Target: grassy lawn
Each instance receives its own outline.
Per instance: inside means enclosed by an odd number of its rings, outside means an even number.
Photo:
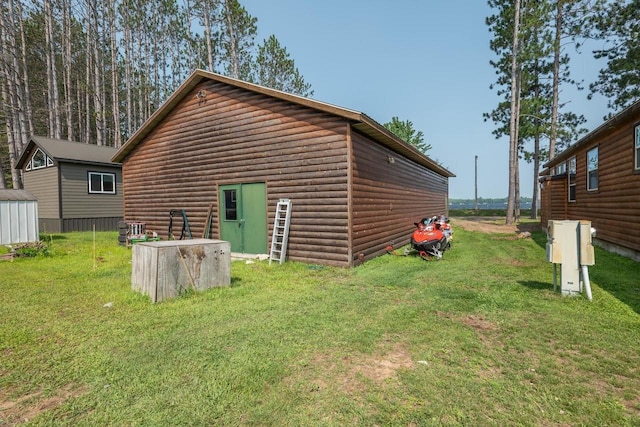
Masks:
[[[130,289],[130,250],[117,245],[117,233],[98,233],[95,254],[91,232],[48,237],[48,255],[0,262],[0,426],[21,424],[90,426],[101,425],[154,426],[254,425],[271,426],[580,425],[640,425],[640,264],[596,249],[596,265],[590,268],[593,302],[583,297],[563,297],[552,289],[552,266],[545,261],[544,235],[535,232],[532,239],[514,239],[511,235],[474,232],[456,229],[454,247],[440,262],[426,262],[412,256],[383,256],[351,270],[288,263],[281,265],[232,263],[232,287],[209,290],[156,304]]]

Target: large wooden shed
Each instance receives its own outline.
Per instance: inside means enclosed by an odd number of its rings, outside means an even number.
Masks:
[[[383,253],[390,242],[400,245],[408,242],[414,222],[424,216],[446,213],[448,208],[448,179],[455,175],[394,135],[363,113],[233,79],[197,69],[120,149],[112,160],[123,165],[125,220],[146,222],[147,230],[156,231],[163,238],[167,238],[170,209],[185,209],[193,235],[201,237],[211,211],[210,237],[231,241],[232,251],[257,254],[267,253],[277,202],[281,198],[291,199],[292,208],[288,255],[291,260],[329,265],[352,266]]]
[[[117,230],[119,221],[123,219],[121,165],[111,162],[111,158],[117,152],[116,148],[36,136],[32,136],[22,153],[15,167],[22,170],[24,189],[37,197],[39,204],[39,227],[42,232],[90,231],[94,227],[100,231]]]
[[[590,220],[596,231],[595,243],[609,250],[640,260],[640,174],[640,100],[601,125],[544,165],[545,169],[541,173],[541,223],[545,228],[549,220]]]

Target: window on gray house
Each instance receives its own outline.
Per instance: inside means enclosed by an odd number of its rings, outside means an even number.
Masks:
[[[116,194],[115,177],[115,173],[95,172],[88,172],[88,176],[89,194]]]

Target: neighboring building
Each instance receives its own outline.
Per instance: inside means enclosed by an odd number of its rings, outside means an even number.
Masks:
[[[94,229],[101,231],[117,230],[119,221],[123,219],[122,194],[122,176],[121,165],[111,162],[111,157],[117,152],[115,148],[33,136],[22,152],[16,167],[23,171],[23,188],[38,198],[39,206],[39,226],[41,232],[55,232],[86,231]]]
[[[383,253],[390,242],[400,245],[408,242],[414,222],[425,216],[448,213],[448,179],[454,175],[362,113],[203,71],[197,69],[120,149],[112,160],[123,164],[125,220],[145,222],[148,231],[157,231],[162,238],[167,238],[170,209],[185,209],[194,238],[205,234],[205,224],[211,223],[209,237],[230,241],[232,251],[253,254],[267,254],[277,201],[283,197],[293,201],[288,252],[288,259],[304,262],[351,267]]]
[[[18,190],[0,189],[0,245],[34,242],[39,241],[38,220],[38,203],[36,198],[31,194],[24,190]]]
[[[606,249],[640,260],[640,100],[618,114],[584,137],[544,165],[545,169],[541,174],[541,225],[546,228],[548,220],[578,219],[590,220],[596,231],[595,242]]]

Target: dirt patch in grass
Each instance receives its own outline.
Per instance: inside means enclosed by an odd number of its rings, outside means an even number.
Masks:
[[[518,234],[541,230],[540,229],[540,223],[536,221],[507,225],[504,217],[467,217],[463,218],[452,218],[453,225],[468,231],[477,231],[485,233],[504,234],[514,234],[516,239]]]
[[[335,355],[318,354],[313,357],[310,363],[313,367],[313,375],[321,374],[320,377],[304,379],[299,377],[294,381],[302,381],[310,386],[310,391],[315,392],[334,388],[349,395],[363,395],[367,388],[367,379],[379,386],[384,384],[384,382],[395,377],[400,370],[413,368],[415,364],[407,350],[400,344],[395,344],[393,348],[386,352],[369,355],[362,354],[348,355],[340,357]],[[295,378],[289,378],[288,382]]]
[[[481,316],[475,315],[466,315],[459,320],[463,323],[475,329],[480,330],[494,330],[498,327],[493,323],[485,319]]]
[[[460,317],[448,312],[436,311],[435,314],[439,317],[459,321],[477,330],[496,330],[497,326],[492,322],[485,319],[481,315],[468,314],[464,316]]]
[[[401,345],[397,344],[391,351],[382,355],[373,355],[349,361],[351,366],[350,372],[354,376],[361,374],[365,377],[377,383],[381,383],[395,376],[400,369],[406,369],[414,367],[414,363],[409,354]]]
[[[50,396],[44,397],[43,391],[38,391],[16,398],[11,398],[11,389],[6,388],[0,390],[0,425],[15,426],[26,422],[49,410],[59,407],[68,400],[82,395],[87,392],[87,387],[71,384],[67,384]]]

